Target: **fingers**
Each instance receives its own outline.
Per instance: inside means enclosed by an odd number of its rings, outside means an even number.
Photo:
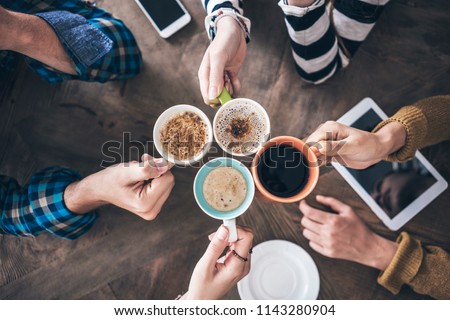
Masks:
[[[156,199],[155,200],[160,198],[167,190],[171,191],[175,183],[175,181],[174,177],[171,172],[166,172],[166,173],[159,177],[152,180],[150,184],[149,195]]]
[[[144,186],[137,200],[135,207],[131,210],[137,214],[141,217],[146,220],[152,220],[156,218],[165,202],[168,198],[175,184],[174,176],[169,172],[167,172],[162,176],[154,179],[149,183]]]
[[[318,234],[320,234],[322,225],[321,224],[306,217],[303,217],[301,221],[301,224],[304,228],[309,229],[309,230]]]
[[[316,143],[323,140],[336,140],[337,137],[338,139],[338,134],[340,131],[342,124],[340,124],[334,121],[327,121],[319,126],[306,140],[306,143]],[[344,137],[339,137],[339,139],[346,138]]]
[[[345,141],[341,141],[348,137],[348,127],[344,125],[334,121],[328,121],[321,125],[306,139],[306,143],[310,145],[313,149],[317,156],[322,155],[331,156],[335,156],[339,151],[345,145]]]
[[[232,91],[229,90],[230,94],[231,95],[235,94],[238,95],[241,89],[241,84],[240,80],[234,72],[229,72],[228,74],[230,82],[231,82],[232,86]]]
[[[221,225],[217,231],[212,239],[200,261],[205,264],[208,269],[211,270],[215,268],[217,260],[218,260],[225,249],[228,245],[228,241],[229,231],[225,226]]]
[[[342,148],[343,148],[346,142],[346,141],[342,140],[330,141],[322,140],[317,142],[317,149],[320,154],[327,157],[333,157],[339,155],[339,151],[343,152]]]
[[[164,174],[170,169],[169,166],[168,162],[164,159],[160,158],[153,158],[144,162],[144,173],[146,180],[159,177]]]
[[[225,71],[226,57],[220,50],[212,51],[212,44],[206,51],[201,63],[198,73],[199,80],[201,93],[205,104],[214,106],[220,103],[217,98],[220,94],[223,88],[224,84],[224,77]]]
[[[312,207],[304,200],[303,199],[300,203],[299,207],[300,211],[304,214],[304,216],[318,223],[324,224],[325,223],[330,219],[330,213],[328,213],[324,211],[316,209]]]
[[[226,56],[220,52],[216,53],[214,52],[210,52],[210,69],[209,80],[208,97],[209,101],[214,101],[218,97],[222,90],[224,85],[224,74],[225,70]]]
[[[172,187],[166,188],[166,191],[160,196],[156,202],[155,202],[150,214],[153,216],[153,220],[159,214],[163,206],[167,200],[171,193],[172,189]]]
[[[166,160],[159,158],[154,158],[148,154],[144,154],[141,158],[142,162],[131,162],[127,165],[130,167],[129,175],[130,179],[135,182],[144,181],[150,179],[156,178],[162,175],[167,172],[170,168]]]
[[[316,242],[312,241],[310,241],[309,244],[312,249],[321,254],[325,256],[327,256],[325,251],[324,247]]]
[[[321,245],[322,241],[323,241],[320,235],[308,229],[304,229],[303,232],[304,237],[309,240],[316,243]]]
[[[209,86],[210,65],[209,52],[209,48],[205,53],[200,66],[198,73],[200,88],[203,99],[205,103],[205,104],[209,105],[210,104],[208,92]]]
[[[148,161],[150,160],[154,158],[150,155],[146,153],[144,153],[141,157],[141,161],[144,162]]]
[[[130,184],[144,181],[159,176],[160,174],[156,165],[151,166],[148,162],[132,162],[128,163],[121,164],[127,171],[127,175]],[[164,170],[163,166],[160,170]]]
[[[238,240],[230,245],[230,250],[234,250],[240,256],[248,259],[251,257],[249,252],[252,247],[253,243],[253,235],[252,231],[248,228],[238,226],[237,229],[238,236]],[[237,276],[241,276],[246,269],[246,264],[249,264],[249,260],[245,262],[233,255],[229,255],[225,260],[225,264],[228,270],[229,270],[233,273],[236,273]]]
[[[317,201],[332,208],[334,210],[339,213],[343,212],[347,212],[351,210],[351,207],[336,199],[331,197],[326,197],[321,195],[317,195],[316,198]]]

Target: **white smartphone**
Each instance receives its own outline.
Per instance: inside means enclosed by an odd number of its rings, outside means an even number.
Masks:
[[[190,22],[191,18],[189,14],[179,0],[135,0],[138,5],[158,32],[162,38],[168,38]]]

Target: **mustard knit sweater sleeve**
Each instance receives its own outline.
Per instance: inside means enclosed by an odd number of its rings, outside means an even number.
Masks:
[[[405,161],[414,157],[416,150],[450,139],[450,94],[443,96],[436,96],[424,99],[419,101],[414,105],[401,108],[395,115],[383,121],[376,126],[373,132],[376,132],[387,124],[395,121],[400,123],[405,127],[406,133],[406,142],[403,147],[394,153],[388,156],[386,160],[391,161]]]
[[[431,296],[438,299],[450,299],[450,255],[441,248],[434,246],[423,246],[421,242],[410,237],[406,232],[402,232],[397,240],[399,247],[391,263],[378,278],[378,283],[386,288],[394,294],[398,293],[404,284],[409,285],[414,291]],[[412,158],[417,149],[450,139],[450,95],[445,96],[436,96],[419,101],[415,105],[401,108],[395,115],[377,125],[374,133],[387,124],[394,121],[400,122],[405,128],[407,134],[405,146],[396,152],[388,156],[387,161],[404,161]]]
[[[420,241],[411,238],[407,232],[402,232],[397,240],[399,247],[393,259],[385,271],[380,274],[378,278],[378,283],[396,295],[404,284],[408,285],[417,293],[428,295],[437,299],[450,299],[450,256],[447,252],[440,248],[435,246],[423,246]]]

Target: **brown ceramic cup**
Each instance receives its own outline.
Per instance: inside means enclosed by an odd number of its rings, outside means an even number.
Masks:
[[[267,199],[274,202],[289,203],[297,202],[308,196],[313,190],[318,182],[319,174],[319,167],[316,155],[314,153],[306,143],[297,138],[289,136],[280,136],[271,139],[264,144],[257,152],[252,162],[251,171],[257,189],[262,196]],[[258,166],[259,160],[263,153],[268,149],[275,146],[279,146],[284,145],[292,147],[296,149],[303,154],[303,158],[308,169],[309,173],[308,179],[304,185],[298,193],[289,197],[282,197],[274,195],[264,187],[258,174]]]

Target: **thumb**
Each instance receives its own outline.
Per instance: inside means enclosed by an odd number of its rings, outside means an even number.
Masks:
[[[133,172],[130,177],[137,181],[142,181],[157,178],[169,170],[168,163],[164,159],[160,158],[147,158],[142,162],[134,164],[130,164],[133,169]]]
[[[332,140],[334,141],[328,140],[321,140],[315,145],[314,146],[318,151],[320,154],[328,157],[340,155],[339,154],[340,151],[344,151],[342,149],[345,144],[345,140]]]
[[[203,263],[205,263],[208,268],[214,268],[217,261],[225,249],[228,245],[228,241],[229,233],[228,229],[224,226],[222,224],[214,235],[203,256],[201,259]]]
[[[210,75],[209,82],[208,99],[212,100],[216,99],[222,91],[224,84],[225,61],[224,57],[219,56],[217,57],[211,57],[210,66]]]

